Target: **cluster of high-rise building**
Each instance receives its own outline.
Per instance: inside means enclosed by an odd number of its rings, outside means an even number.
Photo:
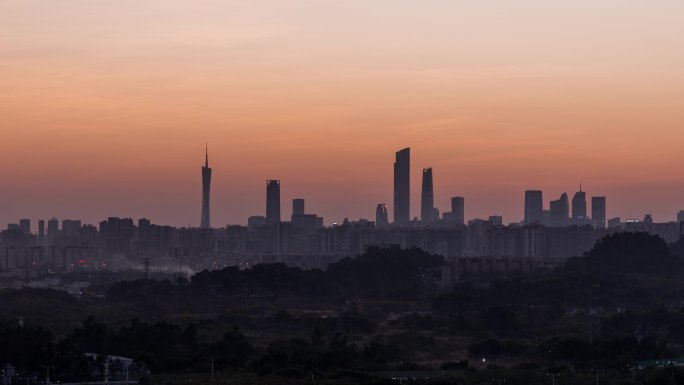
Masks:
[[[588,215],[587,197],[581,186],[570,201],[567,193],[554,200],[545,209],[542,190],[527,190],[524,196],[524,220],[504,226],[502,216],[494,215],[486,219],[465,219],[465,198],[457,196],[452,198],[450,211],[440,214],[435,205],[433,169],[428,167],[422,170],[420,218],[410,219],[410,148],[397,151],[394,166],[393,222],[389,218],[387,204],[377,203],[374,221],[363,219],[324,226],[323,218],[306,212],[304,198],[292,200],[292,216],[286,221],[281,216],[281,180],[266,180],[265,215],[249,216],[246,226],[232,225],[221,228],[212,227],[210,220],[211,170],[206,152],[202,171],[202,198],[200,226],[196,228],[180,228],[153,224],[150,220],[112,217],[95,226],[83,224],[78,220],[62,220],[39,220],[37,234],[32,231],[30,219],[23,219],[0,233],[0,272],[37,270],[60,271],[82,268],[125,268],[144,260],[153,260],[160,264],[188,265],[195,269],[231,265],[248,265],[264,262],[280,262],[305,268],[323,268],[338,259],[363,253],[368,247],[417,247],[451,259],[488,258],[532,258],[539,261],[559,261],[588,251],[596,241],[607,234],[620,231],[643,231],[658,235],[669,242],[676,242],[684,232],[684,211],[678,212],[676,221],[655,224],[649,214],[642,220],[606,219],[606,197],[591,196],[591,216]]]
[[[657,235],[669,242],[676,242],[683,234],[684,222],[653,223],[648,217],[638,221],[629,221],[610,228],[598,228],[588,225],[573,225],[562,227],[549,227],[539,224],[523,225],[519,224],[503,225],[499,215],[485,219],[473,219],[464,224],[439,220],[426,225],[414,222],[406,226],[398,226],[364,220],[348,221],[324,227],[319,216],[303,213],[303,200],[295,199],[291,220],[268,224],[263,216],[258,222],[252,217],[248,226],[235,225],[219,228],[182,228],[153,224],[148,219],[109,218],[101,222],[98,227],[70,220],[50,220],[47,233],[26,232],[18,225],[12,225],[0,233],[0,271],[27,274],[31,271],[69,271],[77,269],[120,269],[141,266],[141,261],[147,259],[157,266],[164,265],[171,269],[182,264],[195,270],[230,265],[246,266],[266,262],[280,262],[304,268],[324,268],[330,263],[346,257],[360,254],[370,247],[420,248],[451,260],[479,258],[530,258],[541,261],[559,263],[572,256],[581,255],[592,247],[597,240],[608,234],[623,231],[642,231]],[[381,217],[386,217],[386,207],[380,206]]]
[[[376,204],[375,223],[377,227],[425,226],[435,222],[442,222],[450,224],[465,224],[465,197],[456,196],[451,198],[451,210],[441,214],[435,203],[433,171],[431,167],[423,168],[421,186],[420,217],[411,218],[411,151],[409,147],[396,152],[394,166],[393,221],[390,221],[386,203]],[[570,201],[568,194],[564,193],[557,199],[549,201],[548,209],[544,207],[543,191],[539,190],[526,190],[524,198],[524,218],[519,224],[524,225],[542,225],[548,227],[558,227],[590,225],[597,229],[604,229],[607,225],[611,227],[620,227],[622,223],[620,218],[607,219],[606,196],[591,196],[591,215],[588,214],[587,196],[581,185]],[[272,225],[281,222],[280,189],[280,180],[266,180],[266,215],[248,217],[248,225],[252,227],[264,224]],[[202,169],[202,203],[201,228],[209,228],[211,169],[208,165],[208,154]],[[322,218],[312,215],[304,214],[304,199],[294,199],[292,221],[309,221],[322,224]],[[503,224],[503,218],[494,214],[488,219],[494,223]],[[684,210],[678,214],[677,222],[681,222],[684,215]]]
[[[553,227],[562,227],[572,225],[591,225],[596,228],[601,229],[606,227],[606,196],[595,196],[591,198],[592,214],[590,218],[587,213],[587,207],[586,194],[580,185],[579,191],[574,194],[571,207],[567,193],[563,193],[558,200],[550,200],[549,209],[544,209],[543,205],[542,190],[529,190],[525,192],[525,198],[524,203],[525,207],[523,224],[529,225],[536,224]]]
[[[464,223],[464,197],[452,197],[452,203],[451,212],[445,212],[440,219],[439,209],[435,207],[434,198],[433,168],[429,167],[423,169],[422,174],[421,197],[421,206],[420,219],[415,218],[411,221],[410,214],[410,173],[411,169],[410,160],[410,148],[405,148],[395,153],[394,174],[394,213],[393,211],[394,224],[398,226],[405,226],[418,222],[425,225],[442,219],[447,222],[460,224]],[[380,211],[376,211],[376,223],[383,222],[384,218],[379,218]]]

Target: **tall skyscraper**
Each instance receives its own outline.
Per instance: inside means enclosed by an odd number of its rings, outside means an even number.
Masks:
[[[211,227],[210,220],[210,193],[211,177],[212,169],[208,165],[208,148],[205,148],[205,164],[202,168],[202,204],[201,223],[200,227],[205,229]]]
[[[21,219],[19,222],[19,226],[23,233],[27,236],[31,234],[31,223],[30,219]]]
[[[533,224],[543,224],[543,199],[541,190],[529,190],[525,192],[525,203],[524,224],[528,225]]]
[[[405,148],[395,153],[394,174],[394,223],[401,225],[408,225],[410,221],[410,148]]]
[[[451,202],[451,209],[452,217],[454,222],[460,224],[465,224],[464,205],[464,197],[452,197]]]
[[[267,180],[267,191],[266,214],[266,224],[273,224],[280,223],[281,219],[280,202],[280,180]]]
[[[57,218],[53,218],[48,221],[47,233],[48,239],[49,244],[53,244],[55,240],[57,237],[59,229],[59,222]]]
[[[587,210],[586,197],[586,193],[582,191],[581,184],[579,191],[574,194],[572,201],[572,220],[581,220],[587,218]]]
[[[433,177],[431,167],[423,169],[422,179],[421,202],[421,221],[424,223],[429,223],[439,218],[434,218],[434,206],[433,183]]]
[[[379,227],[384,227],[388,225],[389,223],[388,218],[388,214],[386,204],[381,203],[377,205],[376,210],[376,226]]]
[[[550,202],[551,226],[560,227],[569,225],[569,201],[567,193],[563,193],[559,199]]]
[[[292,200],[292,214],[293,216],[298,215],[304,215],[305,213],[305,200],[301,198],[297,198]]]
[[[684,222],[684,210],[680,210],[677,215],[677,222]]]
[[[45,240],[45,221],[41,219],[38,223],[38,240],[40,245],[44,244]]]
[[[606,226],[606,196],[597,196],[592,198],[592,222],[594,227],[598,229],[604,229]]]

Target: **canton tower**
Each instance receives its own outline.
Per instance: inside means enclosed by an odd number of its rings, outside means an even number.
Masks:
[[[202,168],[202,205],[201,224],[200,228],[210,228],[210,194],[211,176],[212,170],[208,164],[208,148],[205,148],[205,164]]]

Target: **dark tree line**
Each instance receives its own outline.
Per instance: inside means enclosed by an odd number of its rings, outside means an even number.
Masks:
[[[680,241],[671,247],[660,237],[641,232],[633,233],[623,232],[609,235],[599,240],[590,251],[582,257],[571,258],[565,265],[565,269],[581,271],[594,270],[622,273],[656,274],[671,275],[681,275],[684,271],[684,260],[678,250],[684,241]]]
[[[53,366],[52,377],[63,382],[101,378],[101,367],[84,353],[132,357],[155,373],[207,373],[210,360],[218,371],[234,371],[281,378],[305,378],[311,374],[373,382],[368,373],[393,369],[422,369],[415,361],[444,357],[455,360],[441,363],[441,367],[471,373],[452,383],[476,383],[481,373],[498,368],[484,368],[467,363],[487,359],[523,361],[521,370],[559,367],[583,372],[598,367],[619,372],[636,360],[663,358],[684,354],[684,309],[684,274],[681,251],[684,241],[668,246],[661,239],[650,235],[625,233],[603,238],[592,250],[557,270],[495,278],[459,285],[449,292],[439,291],[425,273],[445,263],[443,258],[418,250],[370,249],[366,254],[335,263],[326,270],[305,271],[280,264],[259,265],[245,271],[234,268],[199,273],[190,279],[121,281],[110,286],[104,301],[78,302],[64,293],[48,290],[2,291],[12,316],[0,321],[0,363],[12,363],[23,372],[41,373],[43,366]],[[349,299],[418,304],[433,311],[425,314],[405,314],[387,321],[385,308],[377,307],[368,312],[352,310]],[[17,327],[14,305],[26,302],[45,309],[36,309],[37,314],[53,315],[61,331],[31,325]],[[334,316],[287,312],[273,303],[278,299],[300,310],[318,301],[336,310]],[[171,322],[168,314],[217,314],[212,320]],[[71,314],[85,308],[99,313],[74,327]],[[125,322],[107,317],[123,310],[149,315]],[[465,356],[450,356],[458,348]],[[491,381],[491,374],[483,374],[482,381]]]
[[[159,303],[168,303],[179,301],[190,310],[200,310],[197,298],[207,298],[207,292],[221,293],[222,298],[251,296],[312,298],[332,303],[342,303],[345,299],[356,297],[410,300],[420,299],[424,292],[433,288],[422,276],[422,270],[440,266],[445,262],[443,257],[429,254],[417,249],[406,250],[371,248],[365,254],[352,258],[346,258],[329,266],[327,271],[315,270],[308,271],[279,264],[263,264],[244,270],[234,267],[228,267],[221,270],[203,271],[193,276],[189,282],[182,279],[172,282],[168,280],[160,281],[123,281],[115,283],[108,289],[108,299],[121,302],[144,303],[152,307],[159,306]]]

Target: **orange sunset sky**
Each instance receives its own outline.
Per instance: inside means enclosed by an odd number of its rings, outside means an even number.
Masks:
[[[0,223],[55,217],[97,222],[107,216],[148,217],[155,223],[198,226],[200,217],[201,175],[206,140],[212,169],[212,226],[246,222],[247,216],[265,214],[265,179],[282,179],[282,217],[290,217],[290,198],[305,197],[308,211],[324,216],[327,224],[345,218],[373,218],[376,203],[392,204],[392,166],[395,151],[410,145],[412,151],[412,217],[419,214],[421,168],[434,167],[436,207],[448,212],[450,196],[465,196],[467,218],[500,214],[506,223],[522,219],[524,189],[543,189],[545,202],[577,190],[580,180],[587,194],[608,196],[608,217],[639,218],[651,211],[656,221],[671,221],[684,204],[684,3],[680,0],[519,0],[513,1],[411,0],[248,0],[2,0],[0,12]]]

